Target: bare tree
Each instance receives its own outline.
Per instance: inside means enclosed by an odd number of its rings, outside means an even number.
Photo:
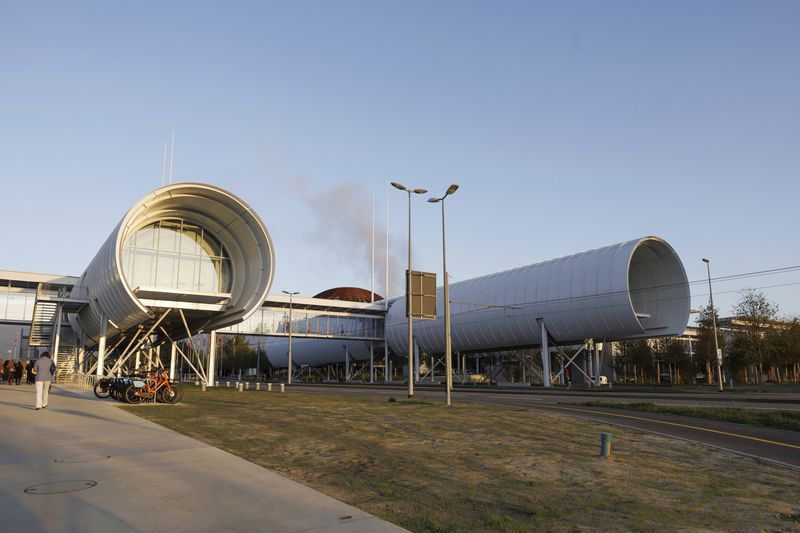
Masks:
[[[762,292],[751,289],[747,289],[741,292],[740,300],[733,308],[735,316],[742,323],[740,328],[736,329],[734,333],[734,341],[736,345],[747,351],[754,356],[758,366],[759,381],[764,383],[764,366],[765,358],[770,354],[770,336],[764,334],[767,328],[775,322],[778,312],[778,306],[768,300]]]

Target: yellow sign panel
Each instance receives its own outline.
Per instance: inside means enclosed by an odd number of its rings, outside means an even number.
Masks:
[[[409,302],[413,318],[428,319],[437,319],[436,294],[436,274],[427,272],[411,271],[411,275],[406,274],[407,284],[410,279],[410,291],[408,287],[406,293],[411,295],[407,302],[406,317],[409,313]]]

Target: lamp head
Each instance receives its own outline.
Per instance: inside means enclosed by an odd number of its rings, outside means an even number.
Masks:
[[[710,260],[707,258],[703,258],[702,261],[706,263],[710,263]]]
[[[404,186],[403,185],[396,182],[391,182],[391,185],[398,190],[407,191],[409,190]]]
[[[417,189],[415,189],[411,192],[413,192],[416,194],[423,194],[429,191],[426,190],[428,189],[419,188]]]
[[[441,201],[443,199],[432,197],[427,200],[430,203],[437,203]]]
[[[459,185],[457,184],[451,184],[449,188],[447,190],[445,196],[450,195],[452,195],[459,187]]]

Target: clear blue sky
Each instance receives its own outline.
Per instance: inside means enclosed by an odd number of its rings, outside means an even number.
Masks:
[[[15,2],[0,0],[0,180],[2,184],[0,269],[79,275],[131,204],[161,183],[162,144],[176,129],[175,181],[207,181],[229,189],[249,202],[267,223],[278,253],[274,291],[298,290],[306,296],[339,284],[369,287],[370,200],[374,189],[381,255],[387,180],[442,193],[452,181],[462,186],[448,204],[448,266],[454,281],[652,234],[664,237],[682,257],[690,280],[705,279],[704,256],[710,256],[715,277],[800,264],[798,202],[800,162],[800,2],[745,2],[464,2]],[[440,211],[423,200],[414,201],[414,268],[441,272]],[[716,284],[721,314],[728,314],[738,289],[800,282],[800,272]],[[392,189],[389,203],[391,243],[399,262],[394,279],[405,262],[406,196]],[[800,285],[764,289],[785,314],[800,314]],[[707,288],[692,286],[694,307],[706,303]],[[382,291],[383,262],[376,268]]]

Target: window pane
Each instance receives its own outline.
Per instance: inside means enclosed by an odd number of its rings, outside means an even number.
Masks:
[[[185,225],[180,236],[180,249],[181,255],[201,255],[203,252],[201,244],[202,242],[201,232],[200,228]]]
[[[177,288],[178,260],[178,254],[170,252],[159,252],[158,258],[156,286],[162,288]]]
[[[156,249],[157,237],[157,230],[154,225],[148,226],[137,231],[135,235],[135,247],[141,249]]]
[[[208,257],[200,257],[200,268],[198,288],[200,292],[216,292],[218,284],[217,275],[217,267],[214,261],[216,261]]]
[[[133,276],[130,284],[132,288],[143,287],[151,287],[155,285],[155,270],[156,264],[155,252],[150,250],[137,250],[134,252],[133,267]]]
[[[181,253],[178,277],[178,288],[183,290],[196,291],[197,287],[198,272],[200,263],[200,258],[195,256],[186,256]]]
[[[178,221],[162,221],[159,236],[158,249],[161,251],[178,251],[180,228],[181,223]]]

